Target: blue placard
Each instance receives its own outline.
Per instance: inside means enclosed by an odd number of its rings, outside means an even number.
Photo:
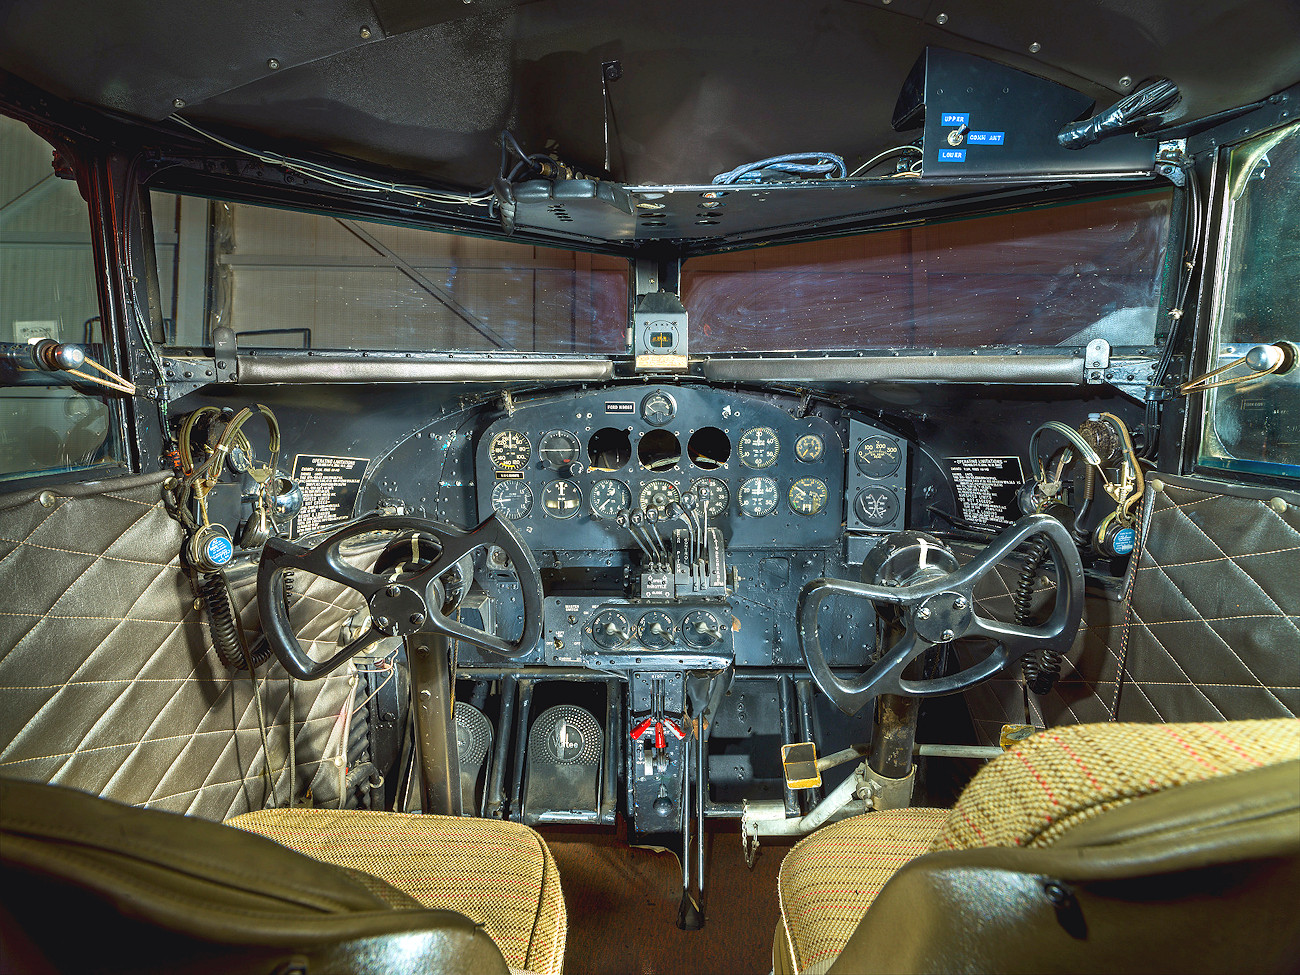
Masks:
[[[1001,146],[1005,144],[1005,132],[979,131],[971,131],[967,137],[970,144],[996,145]]]
[[[1123,528],[1116,533],[1112,541],[1112,548],[1117,556],[1123,556],[1131,554],[1134,549],[1136,541],[1136,534],[1134,530],[1130,528]]]
[[[969,113],[941,113],[941,126],[954,126],[969,125]]]
[[[941,149],[938,154],[938,162],[965,162],[966,158],[966,149]]]
[[[231,541],[223,537],[214,537],[207,542],[206,549],[206,554],[212,565],[223,566],[229,562],[233,555],[233,547]]]

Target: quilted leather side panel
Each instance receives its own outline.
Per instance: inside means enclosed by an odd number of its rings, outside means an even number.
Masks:
[[[229,672],[216,655],[188,578],[178,565],[182,533],[161,504],[160,477],[80,486],[51,494],[48,507],[29,491],[0,499],[0,775],[62,784],[132,804],[182,812],[217,820],[262,807],[268,799],[257,714],[249,676]],[[278,771],[281,798],[287,793],[289,693],[292,685],[299,786],[315,779],[317,800],[337,800],[344,771],[340,757],[356,679],[347,671],[317,682],[292,682],[276,664],[264,668],[263,701],[272,769]],[[295,603],[293,614],[304,640],[334,641],[340,622],[360,604],[357,595],[316,578]],[[251,578],[231,587],[247,630],[257,625]]]
[[[1029,695],[1034,720],[1050,725],[1107,721],[1116,700],[1117,679],[1123,659],[1126,679],[1119,699],[1118,720],[1144,722],[1194,722],[1294,716],[1300,713],[1300,511],[1293,505],[1278,513],[1265,500],[1221,494],[1203,482],[1162,477],[1149,486],[1143,504],[1143,523],[1123,602],[1091,595],[1086,599],[1083,629],[1063,663],[1061,680],[1047,696]],[[968,693],[972,717],[982,739],[996,744],[1002,723],[1024,721],[1023,688],[1018,674],[1004,673]],[[1016,573],[1006,565],[975,594],[982,612],[994,619],[1011,619]],[[1035,584],[1037,606],[1054,586],[1042,577]]]
[[[1279,512],[1265,499],[1216,493],[1206,482],[1164,478],[1148,488],[1127,616],[1117,631],[1115,645],[1127,668],[1117,717],[1130,721],[1207,721],[1300,715],[1300,510],[1293,504]]]

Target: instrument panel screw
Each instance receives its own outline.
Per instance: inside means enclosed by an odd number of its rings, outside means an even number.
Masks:
[[[389,620],[385,617],[380,616],[373,619],[374,627],[379,630],[384,631],[389,629],[391,624]]]
[[[367,26],[362,26],[360,29],[360,37],[364,40],[368,39],[372,36],[370,28]]]
[[[1028,47],[1029,52],[1035,54],[1041,52],[1041,44],[1038,42],[1032,42]]]
[[[960,610],[965,609],[967,605],[967,601],[965,597],[960,595],[955,598],[953,605],[954,609]]]
[[[956,635],[954,630],[950,629],[945,629],[941,635],[943,641],[945,642],[953,640]]]
[[[273,70],[278,70],[280,66],[280,62],[275,58],[271,58],[267,60],[267,65],[268,69]]]
[[[1289,506],[1287,501],[1280,497],[1275,497],[1269,500],[1268,505],[1270,509],[1279,514],[1285,513]]]
[[[178,97],[174,98],[172,104],[175,109],[181,109],[185,107],[186,103],[184,99]]]
[[[39,503],[46,508],[51,508],[55,506],[56,502],[56,497],[51,491],[43,491],[39,496]]]
[[[395,597],[399,595],[400,589],[395,585],[391,585],[386,588],[386,594],[390,597]]]
[[[917,610],[916,615],[918,619],[929,619],[931,615],[931,609],[927,606],[922,606]]]
[[[935,19],[937,24],[942,25],[946,24],[948,21],[948,15],[945,13],[939,13]]]
[[[425,620],[424,614],[419,613],[413,613],[408,617],[411,624],[418,626],[423,624]]]
[[[1124,76],[1120,78],[1118,83],[1120,88],[1129,88],[1132,84],[1132,78],[1128,76]]]

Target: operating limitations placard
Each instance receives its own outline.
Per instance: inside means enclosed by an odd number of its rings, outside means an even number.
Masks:
[[[1020,457],[967,457],[951,458],[949,462],[958,504],[960,516],[972,526],[997,531],[1010,525],[1020,517],[1016,493],[1025,481]]]
[[[361,482],[369,462],[369,458],[358,458],[297,454],[294,461],[293,474],[303,492],[303,505],[294,523],[293,535],[301,536],[333,523],[343,521],[352,517]]]

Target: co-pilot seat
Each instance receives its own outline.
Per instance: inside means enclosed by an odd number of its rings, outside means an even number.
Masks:
[[[0,779],[0,972],[254,972],[266,975],[369,972],[560,973],[563,961],[567,920],[555,863],[540,836],[519,824],[467,818],[345,810],[275,809],[238,816],[228,825],[125,805],[53,785]]]
[[[1037,734],[990,762],[975,776],[952,810],[917,808],[874,812],[829,825],[801,841],[784,859],[778,879],[782,920],[774,940],[775,973],[1058,971],[1300,971],[1300,914],[1294,909],[1300,889],[1300,720],[1288,718],[1206,724],[1110,724],[1057,727]]]

